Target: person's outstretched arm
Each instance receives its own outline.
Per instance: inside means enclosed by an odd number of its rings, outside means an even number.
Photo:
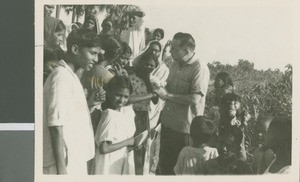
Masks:
[[[99,150],[100,154],[105,154],[113,152],[120,149],[124,147],[133,146],[134,144],[134,138],[130,138],[128,139],[127,139],[123,141],[116,143],[112,144],[111,142],[107,142],[105,141],[100,143],[98,150]]]
[[[131,96],[129,100],[128,105],[131,104],[142,101],[149,99],[151,99],[157,96],[153,93],[148,93],[148,94],[136,96]]]

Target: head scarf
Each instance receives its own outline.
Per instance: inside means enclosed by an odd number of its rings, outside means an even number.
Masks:
[[[49,44],[49,43],[52,39],[53,36],[55,32],[55,30],[58,24],[61,20],[50,16],[44,18],[44,44]]]
[[[148,53],[150,49],[150,45],[154,42],[156,42],[160,44],[159,41],[150,41],[145,49],[137,56],[132,61],[132,66],[135,67],[139,67],[141,63],[141,59],[144,55]],[[159,56],[158,60],[158,64],[159,64],[161,63],[160,58]],[[162,46],[160,51],[161,51],[162,54]]]
[[[100,27],[98,18],[94,15],[89,15],[85,17],[84,26],[85,24],[88,19],[92,19],[94,22],[97,35],[98,34],[100,34]]]

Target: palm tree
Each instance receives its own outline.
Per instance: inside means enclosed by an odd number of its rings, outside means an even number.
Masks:
[[[61,5],[56,5],[56,18],[59,18],[60,13],[61,9]]]
[[[123,17],[125,13],[125,12],[140,11],[141,11],[141,8],[137,6],[133,5],[121,5],[111,4],[109,5],[60,5],[59,7],[65,8],[64,9],[67,14],[68,14],[72,12],[72,23],[78,21],[79,17],[83,16],[87,16],[93,14],[99,14],[97,13],[106,11],[106,13],[107,13],[105,18],[108,18],[113,24],[115,28],[116,31],[120,33],[124,28],[123,26],[124,22],[122,22]]]

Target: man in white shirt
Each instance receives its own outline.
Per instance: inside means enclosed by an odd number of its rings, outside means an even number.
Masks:
[[[134,11],[132,12],[128,12],[124,15],[127,16],[128,16],[129,21],[128,23],[129,28],[121,32],[120,37],[121,41],[126,42],[130,47],[132,51],[132,55],[131,58],[133,59],[141,53],[141,52],[145,47],[145,31],[144,22],[143,18],[145,14],[141,11]],[[131,66],[131,62],[130,60],[130,64]]]

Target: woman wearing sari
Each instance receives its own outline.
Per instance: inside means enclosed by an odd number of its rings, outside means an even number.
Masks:
[[[98,19],[95,15],[90,15],[86,16],[86,17],[82,27],[86,29],[91,30],[98,34],[100,33],[100,27]]]
[[[58,63],[58,62],[63,56],[64,52],[61,47],[61,46],[65,44],[65,37],[66,27],[63,22],[59,19],[50,16],[46,16],[44,19],[44,82],[45,82],[48,76],[52,71],[53,69],[57,67]]]
[[[164,102],[162,99],[158,99],[158,103],[154,104],[150,101],[150,106],[151,110],[149,112],[149,123],[151,131],[151,137],[147,140],[146,149],[145,160],[143,168],[143,175],[151,174],[155,173],[158,161],[159,151],[160,130],[159,117],[162,110],[164,106]],[[146,49],[138,56],[132,61],[133,67],[141,63],[141,58],[145,54],[152,52],[153,57],[158,60],[158,66],[151,72],[150,77],[150,81],[152,86],[154,90],[160,87],[164,87],[166,84],[166,80],[169,74],[169,69],[164,62],[160,59],[161,49],[161,44],[157,41],[151,41]]]

